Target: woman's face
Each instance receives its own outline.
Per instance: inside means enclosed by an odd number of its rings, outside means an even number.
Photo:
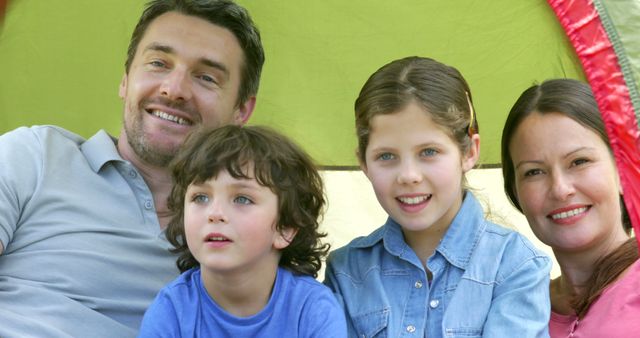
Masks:
[[[619,179],[612,155],[608,147],[596,133],[561,113],[533,113],[522,121],[517,128],[509,145],[515,173],[515,183],[516,195],[524,213],[533,231],[540,240],[553,248],[555,252],[578,252],[588,250],[602,250],[604,254],[628,238],[622,227],[620,203],[619,197],[621,190]]]

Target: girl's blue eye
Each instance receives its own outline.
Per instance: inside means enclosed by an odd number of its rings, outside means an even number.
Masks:
[[[253,202],[252,200],[244,196],[239,196],[234,199],[234,203],[242,204],[245,205],[252,204]]]
[[[386,161],[394,159],[394,155],[393,155],[390,153],[383,153],[379,155],[378,154],[378,159],[381,160]]]
[[[430,157],[436,155],[438,153],[437,150],[436,150],[432,148],[429,148],[422,150],[422,155],[425,156]]]

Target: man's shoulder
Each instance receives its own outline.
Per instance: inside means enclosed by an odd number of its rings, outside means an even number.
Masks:
[[[76,134],[61,127],[52,125],[35,125],[28,127],[20,127],[10,131],[0,136],[4,141],[8,142],[15,141],[24,142],[29,140],[39,142],[49,141],[68,142],[80,144],[86,140],[77,134]]]

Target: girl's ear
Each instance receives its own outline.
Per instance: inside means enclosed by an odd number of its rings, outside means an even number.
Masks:
[[[359,151],[357,149],[356,152],[356,157],[358,160],[359,166],[362,171],[368,179],[368,171],[366,163],[366,160],[363,160],[361,155]]]
[[[479,158],[480,148],[480,134],[473,134],[471,137],[471,144],[466,154],[463,154],[462,164],[462,168],[465,173],[473,168],[477,162]]]
[[[285,249],[292,242],[294,238],[297,233],[297,229],[289,228],[291,227],[286,227],[281,231],[277,231],[274,235],[273,247],[278,250]]]

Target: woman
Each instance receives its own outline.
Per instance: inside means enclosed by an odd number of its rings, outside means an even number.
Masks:
[[[590,87],[576,80],[558,79],[543,82],[524,91],[511,110],[504,127],[502,138],[502,157],[505,191],[511,201],[526,217],[535,235],[544,243],[551,247],[560,266],[561,276],[551,281],[550,290],[552,312],[549,326],[551,337],[631,337],[640,334],[640,266],[636,239],[630,236],[631,227],[622,199],[622,189],[605,128]]]

